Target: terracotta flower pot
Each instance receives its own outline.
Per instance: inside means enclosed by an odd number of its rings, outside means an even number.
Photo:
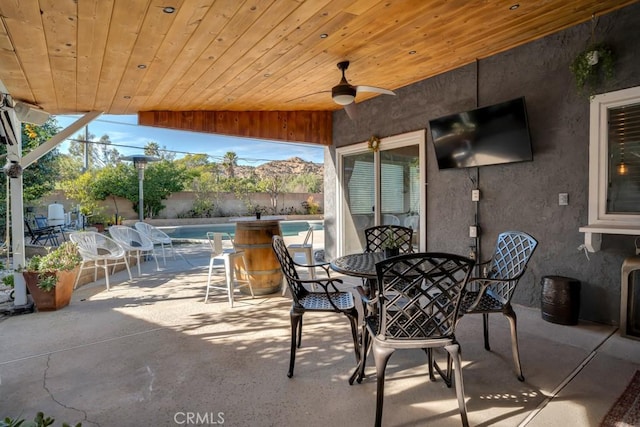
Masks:
[[[27,287],[33,299],[35,305],[38,311],[52,311],[60,309],[68,305],[70,301],[76,276],[80,267],[77,267],[70,271],[59,271],[55,273],[42,273],[45,275],[58,275],[58,280],[56,286],[50,291],[44,291],[38,287],[40,273],[28,271],[23,272]]]

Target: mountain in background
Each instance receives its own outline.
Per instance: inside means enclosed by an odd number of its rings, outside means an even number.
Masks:
[[[324,172],[324,164],[309,162],[298,157],[294,157],[286,160],[279,160],[268,162],[256,167],[240,165],[234,167],[234,174],[240,178],[249,177],[255,174],[260,177],[278,175],[289,175],[312,174],[322,176]]]

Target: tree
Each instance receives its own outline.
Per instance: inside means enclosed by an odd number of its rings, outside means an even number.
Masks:
[[[94,143],[94,150],[96,161],[101,166],[113,165],[119,162],[120,154],[117,149],[112,147],[109,135],[104,134],[97,143]]]
[[[224,155],[223,160],[223,166],[225,169],[229,178],[235,178],[234,169],[237,165],[237,162],[238,158],[235,152],[228,152]]]
[[[113,148],[109,135],[104,135],[97,141],[95,141],[96,137],[94,134],[86,133],[77,135],[74,140],[71,140],[69,147],[69,155],[77,162],[84,165],[85,153],[85,149],[87,152],[87,169],[93,169],[114,164],[119,162],[120,152],[115,148]]]
[[[175,154],[169,151],[165,145],[161,147],[157,142],[149,141],[145,146],[144,150],[144,154],[148,156],[153,156],[165,160],[175,160]]]
[[[86,171],[71,179],[63,181],[61,185],[67,196],[77,201],[80,205],[80,213],[88,217],[96,215],[100,213],[100,210],[98,201],[92,192],[92,186],[95,181],[95,171]]]
[[[90,185],[90,196],[96,200],[104,200],[110,197],[114,205],[115,211],[115,223],[118,223],[119,211],[116,197],[121,197],[130,200],[137,200],[138,195],[137,192],[138,187],[137,176],[137,172],[134,167],[121,163],[114,165],[110,165],[95,172],[94,180]]]
[[[283,188],[283,192],[306,193],[321,193],[323,188],[323,177],[324,176],[310,173],[303,173],[305,174],[288,175]]]
[[[36,200],[41,197],[54,190],[58,173],[57,160],[60,155],[58,150],[52,150],[23,170],[23,175],[24,201],[29,202]],[[60,129],[55,119],[49,119],[44,125],[39,126],[23,123],[21,128],[22,136],[22,155],[26,154],[45,142],[55,135]],[[0,143],[0,156],[5,157],[7,152],[6,145]],[[6,201],[6,185],[2,185],[0,189],[0,193]],[[5,183],[6,175],[2,174],[3,178],[3,184]]]
[[[54,190],[58,174],[57,159],[60,155],[57,150],[54,149],[23,170],[23,197],[26,205]],[[21,127],[22,139],[22,155],[26,154],[48,140],[57,133],[60,129],[55,119],[49,119],[44,125],[39,126],[23,123]],[[2,173],[0,180],[0,196],[5,202],[7,199],[6,188],[7,178],[6,174]],[[6,224],[6,203],[0,203],[0,227],[4,228]],[[7,146],[4,144],[0,144],[0,158],[6,161]]]
[[[272,208],[273,214],[277,214],[278,195],[283,191],[283,187],[285,182],[285,176],[269,176],[264,178],[259,182],[258,187],[261,191],[265,191],[269,194]]]
[[[163,160],[162,161],[151,163],[145,172],[144,189],[144,210],[143,217],[152,217],[157,215],[165,206],[160,202],[165,199],[172,193],[183,190],[186,173],[185,167],[176,167],[173,161]],[[138,198],[136,195],[134,204],[136,211],[138,208]]]

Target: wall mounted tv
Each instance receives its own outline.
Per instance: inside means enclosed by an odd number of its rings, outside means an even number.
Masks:
[[[524,97],[461,113],[449,115],[432,120],[429,123],[439,169],[463,168],[529,161],[533,161],[531,142]]]

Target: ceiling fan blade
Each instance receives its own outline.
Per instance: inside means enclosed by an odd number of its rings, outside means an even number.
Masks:
[[[356,120],[357,116],[357,111],[356,104],[357,103],[353,102],[352,103],[345,105],[344,108],[345,111],[351,120]]]
[[[356,86],[356,91],[359,92],[370,92],[386,94],[391,95],[397,95],[393,91],[386,89],[377,87],[361,85],[357,85],[359,86]]]
[[[325,91],[321,91],[307,94],[291,99],[285,102],[290,102],[304,98],[320,94],[331,93],[331,90],[323,90]]]

